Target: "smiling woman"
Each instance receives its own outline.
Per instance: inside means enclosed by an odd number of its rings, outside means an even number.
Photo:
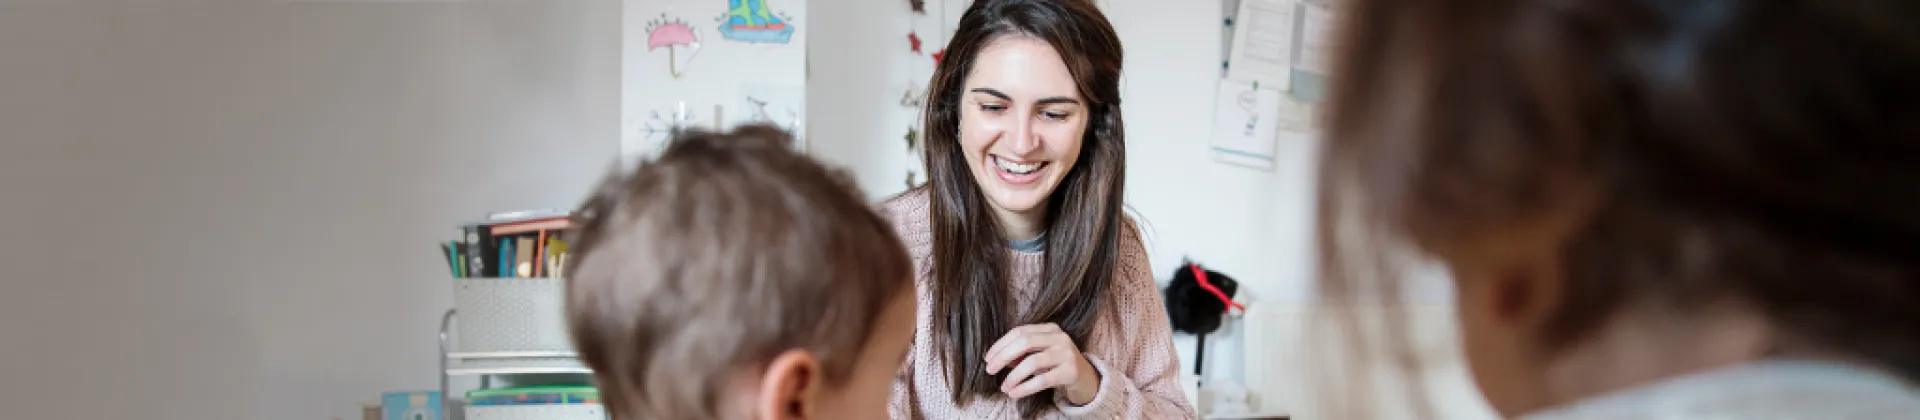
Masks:
[[[1122,58],[1120,42],[1112,27],[1091,1],[979,0],[966,10],[930,83],[924,126],[929,184],[882,204],[915,259],[919,308],[916,335],[909,358],[893,388],[894,418],[1189,418],[1195,416],[1179,386],[1170,328],[1136,227],[1121,214],[1125,159],[1118,84]]]

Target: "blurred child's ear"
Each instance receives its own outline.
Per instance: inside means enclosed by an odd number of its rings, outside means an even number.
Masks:
[[[756,405],[760,418],[769,420],[804,419],[812,418],[817,408],[817,396],[822,385],[820,364],[812,354],[804,350],[791,349],[781,353],[772,360],[761,379],[761,387]]]

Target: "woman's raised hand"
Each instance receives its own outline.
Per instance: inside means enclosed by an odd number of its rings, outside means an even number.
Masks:
[[[1059,388],[1073,405],[1084,405],[1091,402],[1097,393],[1101,379],[1097,371],[1074,344],[1069,336],[1054,323],[1025,325],[1015,328],[997,341],[986,353],[987,374],[995,374],[1011,366],[1000,388],[1009,398],[1020,399],[1050,388]]]

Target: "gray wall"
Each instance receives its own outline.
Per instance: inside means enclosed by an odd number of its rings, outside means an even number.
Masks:
[[[452,296],[434,242],[453,238],[455,224],[494,209],[571,206],[606,169],[617,149],[619,1],[305,2],[262,0],[0,1],[0,280],[0,419],[358,419],[357,404],[377,400],[377,391],[434,387],[434,331]]]

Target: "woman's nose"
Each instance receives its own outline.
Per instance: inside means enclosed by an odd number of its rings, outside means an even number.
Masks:
[[[1040,148],[1041,142],[1033,132],[1033,123],[1032,119],[1024,119],[1018,123],[1010,133],[1010,152],[1014,153],[1017,157],[1024,157],[1029,155]]]

